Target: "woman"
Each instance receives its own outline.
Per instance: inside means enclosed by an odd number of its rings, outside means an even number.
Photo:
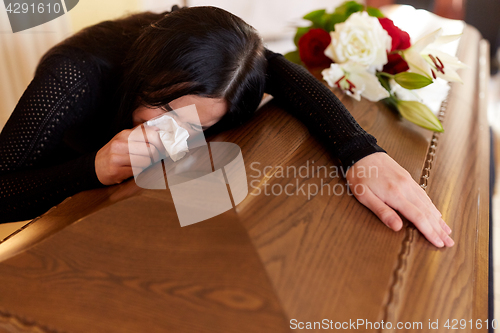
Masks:
[[[282,56],[265,49],[256,31],[240,19],[221,9],[211,7],[175,8],[171,12],[159,14],[145,13],[114,21],[108,21],[86,29],[51,49],[41,60],[34,79],[22,97],[0,136],[0,190],[2,222],[33,218],[74,193],[101,186],[119,183],[132,176],[130,155],[148,157],[149,152],[138,146],[128,146],[127,141],[133,127],[170,110],[193,104],[197,107],[202,128],[192,128],[199,131],[211,128],[223,128],[244,122],[256,109],[264,92],[271,94],[288,111],[304,122],[346,167],[352,167],[346,175],[350,185],[364,184],[366,190],[356,198],[371,210],[389,227],[398,232],[403,224],[395,209],[415,224],[430,242],[439,247],[452,246],[451,231],[425,193],[399,165],[376,144],[376,140],[359,126],[334,94],[302,68],[289,62]],[[356,178],[355,167],[378,166],[379,176],[375,178]],[[152,147],[160,151],[162,146],[154,127],[147,127]]]

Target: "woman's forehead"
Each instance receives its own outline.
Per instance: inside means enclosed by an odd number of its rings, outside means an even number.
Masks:
[[[218,98],[214,98],[204,97],[193,95],[187,95],[179,98],[169,103],[170,107],[174,110],[190,105],[195,105],[198,115],[199,119],[202,124],[211,125],[215,124],[219,120],[226,114],[228,110],[227,103],[224,99]]]

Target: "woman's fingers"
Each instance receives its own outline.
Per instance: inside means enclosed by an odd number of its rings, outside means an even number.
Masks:
[[[440,237],[446,246],[450,247],[454,245],[454,241],[448,236],[449,234],[447,229],[443,228],[442,221],[440,214],[435,214],[435,206],[431,201],[426,199],[419,195],[419,187],[415,182],[416,191],[407,191],[408,200],[421,210],[423,212],[431,226],[433,227],[435,231]],[[426,192],[424,193],[427,198]]]
[[[114,169],[114,176],[119,179],[123,180],[129,178],[133,176],[133,172],[131,167],[129,166],[121,166]]]
[[[438,247],[453,246],[454,242],[449,236],[451,230],[444,221],[441,214],[421,187],[412,179],[411,175],[385,153],[374,153],[363,158],[353,165],[353,171],[348,171],[346,177],[353,187],[361,183],[366,189],[366,195],[355,197],[362,203],[374,212],[385,223],[389,225],[388,220],[390,215],[388,209],[396,210],[414,224],[431,243]],[[375,168],[377,172],[375,176],[358,176],[354,170],[358,168],[370,168]]]
[[[432,201],[424,190],[419,186],[418,187],[416,191],[416,195],[422,200],[424,205],[427,204],[427,205],[433,212],[434,216],[438,219],[438,223],[441,227],[448,235],[451,234],[452,230],[451,229],[442,218],[442,215],[432,202]]]
[[[160,155],[158,151],[154,145],[145,142],[135,141],[130,141],[128,142],[120,140],[113,140],[110,144],[110,154],[123,155],[131,154],[132,155],[140,155],[147,156],[153,159],[154,162],[156,162],[160,159]]]
[[[127,137],[128,143],[132,142],[147,143],[154,146],[161,154],[165,154],[165,149],[158,133],[159,128],[148,126],[140,125],[132,130],[128,133],[124,133]]]
[[[134,168],[140,168],[144,169],[148,167],[152,164],[151,158],[149,156],[139,155],[129,155],[128,158],[128,166],[130,166]]]
[[[365,206],[377,215],[378,218],[387,226],[395,231],[398,231],[402,228],[403,224],[401,219],[396,212],[387,205],[381,200],[365,185],[365,192],[361,195],[356,195],[356,198]]]
[[[445,231],[449,236],[452,232],[451,228],[447,225],[447,224],[441,217],[440,220],[440,224],[443,230],[445,230]]]
[[[133,175],[135,170],[138,175],[138,173],[160,159],[161,152],[158,148],[164,149],[161,141],[157,132],[158,127],[141,126],[133,129],[122,131],[116,135],[103,147],[97,152],[95,160],[95,166],[96,174],[100,182],[105,185],[110,185],[119,183]]]
[[[108,158],[108,161],[103,167],[98,174],[98,179],[105,185],[110,185],[118,183],[134,175],[133,173],[128,155],[111,154]]]
[[[165,154],[166,152],[163,144],[160,138],[158,131],[158,130],[160,130],[155,127],[144,126],[144,131],[146,134],[147,139],[149,143],[154,145],[158,150],[161,154]]]
[[[154,163],[158,162],[161,158],[160,159],[160,154],[154,145],[152,145],[148,143],[142,142],[130,141],[128,144],[128,153],[131,155],[135,155],[148,156],[150,159],[152,163]]]
[[[432,221],[430,221],[424,213],[411,202],[403,197],[398,198],[400,199],[390,203],[389,204],[396,209],[419,229],[426,238],[437,247],[443,247],[445,244],[441,236],[432,225]]]
[[[124,153],[126,154],[110,154],[109,160],[111,166],[122,167],[124,166],[129,167],[146,168],[152,164],[151,158],[148,152],[142,155]]]
[[[441,218],[442,214],[440,212],[435,206],[434,204],[425,191],[421,186],[417,186],[415,191],[417,196],[425,203],[427,203],[433,212],[433,213],[436,217]]]

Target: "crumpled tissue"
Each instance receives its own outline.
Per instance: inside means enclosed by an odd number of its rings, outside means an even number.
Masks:
[[[179,160],[185,156],[189,151],[187,141],[189,134],[187,130],[179,125],[172,117],[166,114],[157,118],[147,121],[145,125],[151,126],[155,126],[160,129],[158,132],[161,140],[167,152],[173,161],[175,162]]]

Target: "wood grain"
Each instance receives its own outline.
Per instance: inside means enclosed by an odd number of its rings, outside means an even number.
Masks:
[[[34,321],[63,331],[80,332],[260,332],[277,332],[288,331],[283,314],[258,257],[245,231],[232,210],[216,218],[181,229],[168,190],[151,195],[147,193],[124,200],[75,223],[21,254],[3,262],[0,268],[2,279],[0,298],[1,314],[21,314],[24,321]]]
[[[333,178],[312,176],[313,160],[315,166],[339,167],[320,144],[307,135],[306,129],[281,110],[268,108],[261,113],[257,121],[272,128],[264,136],[255,132],[251,124],[237,131],[225,133],[215,140],[239,142],[240,135],[247,140],[241,145],[247,166],[258,163],[246,170],[250,181],[260,185],[255,187],[250,183],[251,194],[237,209],[239,216],[259,252],[289,318],[304,321],[313,321],[325,318],[341,321],[363,318],[379,322],[383,316],[380,306],[384,303],[389,282],[404,234],[391,232],[375,216],[352,197],[347,195],[345,182],[341,176]],[[398,125],[397,120],[389,110],[379,110],[383,105],[371,106],[365,101],[355,104],[354,110],[361,110],[360,122],[367,124],[376,116],[378,121],[392,121],[396,132],[402,136],[402,151],[412,151],[418,158],[408,159],[400,154],[402,163],[406,163],[409,170],[414,170],[414,176],[417,180],[421,171],[421,162],[426,155],[427,139],[417,134],[421,130],[410,131]],[[295,195],[272,195],[272,188],[295,188],[298,180],[298,186],[312,187],[326,183],[324,192],[309,199],[306,193],[293,191]],[[278,167],[299,169],[304,166],[311,171],[309,177],[280,177],[277,173]],[[275,167],[264,175],[252,169],[263,171],[266,166]],[[280,147],[278,155],[269,153],[276,151],[276,147]],[[338,189],[339,195],[332,195],[334,189]],[[353,102],[344,100],[347,105]],[[330,195],[326,191],[330,187]],[[298,145],[299,137],[302,142]]]
[[[472,48],[467,45],[475,45],[481,37],[475,29],[467,28],[461,44],[460,58],[472,68],[461,72],[464,84],[453,84],[450,94],[444,123],[445,133],[440,136],[427,192],[453,230],[452,236],[455,240],[457,246],[444,250],[433,249],[419,234],[412,242],[410,252],[406,260],[408,264],[403,278],[406,279],[406,288],[400,290],[400,305],[395,308],[394,316],[406,320],[438,320],[443,324],[448,320],[458,319],[473,320],[474,326],[460,331],[468,332],[487,331],[486,326],[488,299],[488,233],[489,217],[488,212],[489,182],[489,131],[486,116],[486,91],[489,66],[484,64],[489,52],[483,41],[479,48]],[[483,320],[482,329],[476,329],[476,320]]]

